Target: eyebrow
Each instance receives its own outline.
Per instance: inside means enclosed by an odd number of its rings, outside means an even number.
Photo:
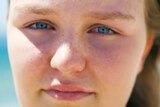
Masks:
[[[131,16],[133,15],[123,13],[119,11],[103,12],[97,12],[91,11],[84,15],[86,17],[90,17],[95,19],[104,20],[110,19],[112,20],[116,19],[127,20],[135,20],[135,17]],[[39,6],[35,5],[33,6],[29,5],[26,5],[22,6],[15,6],[15,11],[26,13],[31,13],[39,15],[45,15],[54,14],[58,15],[55,11],[54,9],[47,7]]]
[[[55,12],[56,11],[51,8],[40,6],[35,6],[37,5],[33,6],[29,5],[25,5],[23,6],[15,6],[14,10],[17,12],[18,12],[22,13],[20,12],[25,13],[31,13],[39,15],[45,15],[54,14],[58,14]]]
[[[112,11],[110,12],[89,12],[89,13],[85,15],[85,17],[89,17],[102,20],[111,19],[112,20],[116,19],[127,20],[135,20],[135,17],[131,16],[133,15],[123,13],[119,11]]]

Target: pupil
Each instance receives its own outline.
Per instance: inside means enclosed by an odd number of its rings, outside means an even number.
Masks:
[[[109,29],[105,28],[99,27],[98,31],[102,33],[108,33]]]
[[[37,27],[42,29],[45,28],[46,28],[46,24],[40,23],[38,23]]]

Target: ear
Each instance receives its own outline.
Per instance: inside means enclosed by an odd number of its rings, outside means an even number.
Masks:
[[[139,73],[142,71],[143,67],[143,66],[148,55],[153,45],[155,37],[152,35],[148,35],[145,47],[141,61],[140,65],[139,66]]]

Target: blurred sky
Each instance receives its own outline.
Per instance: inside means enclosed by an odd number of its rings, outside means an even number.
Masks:
[[[1,0],[0,3],[1,4],[0,9],[0,33],[4,33],[6,26],[6,21],[7,7],[7,0]],[[5,35],[0,35],[0,37],[3,36]]]
[[[8,52],[7,52],[6,35],[6,28],[7,18],[6,20],[7,12],[7,0],[0,0],[0,107],[21,107],[18,104],[17,98],[16,97],[14,88],[12,75],[11,70],[9,63]]]

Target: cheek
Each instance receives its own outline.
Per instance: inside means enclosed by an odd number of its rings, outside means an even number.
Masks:
[[[90,53],[92,53],[90,56],[91,64],[95,66],[92,66],[96,73],[102,81],[108,82],[108,84],[115,84],[116,87],[117,83],[117,82],[131,80],[132,82],[131,78],[135,78],[136,74],[137,76],[138,68],[143,52],[145,41],[145,39],[143,38],[131,37],[123,37],[119,38],[107,43],[100,48],[91,47]],[[91,45],[94,46],[95,44]],[[97,43],[96,45],[98,45]]]
[[[11,62],[11,64],[15,80],[16,80],[17,85],[20,85],[17,87],[22,87],[26,88],[25,90],[30,89],[28,88],[36,90],[41,86],[36,82],[38,81],[42,78],[44,73],[48,71],[49,71],[49,67],[50,65],[48,59],[49,61],[49,55],[46,48],[48,44],[44,44],[44,47],[37,45],[36,45],[21,32],[15,29],[8,35],[8,43],[9,51]],[[30,86],[32,87],[27,87]],[[43,49],[43,53],[42,51]]]
[[[125,37],[123,38],[119,38],[107,43],[100,48],[91,47],[89,61],[90,67],[94,72],[96,76],[98,92],[99,99],[101,99],[100,103],[105,104],[106,100],[103,99],[106,99],[111,104],[115,104],[115,106],[121,105],[124,106],[129,98],[129,97],[134,85],[138,70],[138,66],[139,66],[143,51],[145,42],[145,38],[129,37]]]
[[[13,68],[18,69],[14,71],[19,71],[25,73],[24,71],[27,71],[27,73],[36,73],[40,69],[41,69],[50,65],[49,63],[50,63],[49,59],[51,56],[52,50],[55,50],[56,44],[57,46],[58,40],[56,43],[57,38],[53,38],[55,37],[50,34],[52,33],[45,33],[42,35],[41,33],[41,35],[37,33],[36,34],[26,30],[20,30],[16,28],[12,27],[9,29],[8,40],[9,52],[11,60],[11,62],[13,66]],[[28,72],[27,70],[28,68]],[[20,69],[22,70],[19,70]]]

